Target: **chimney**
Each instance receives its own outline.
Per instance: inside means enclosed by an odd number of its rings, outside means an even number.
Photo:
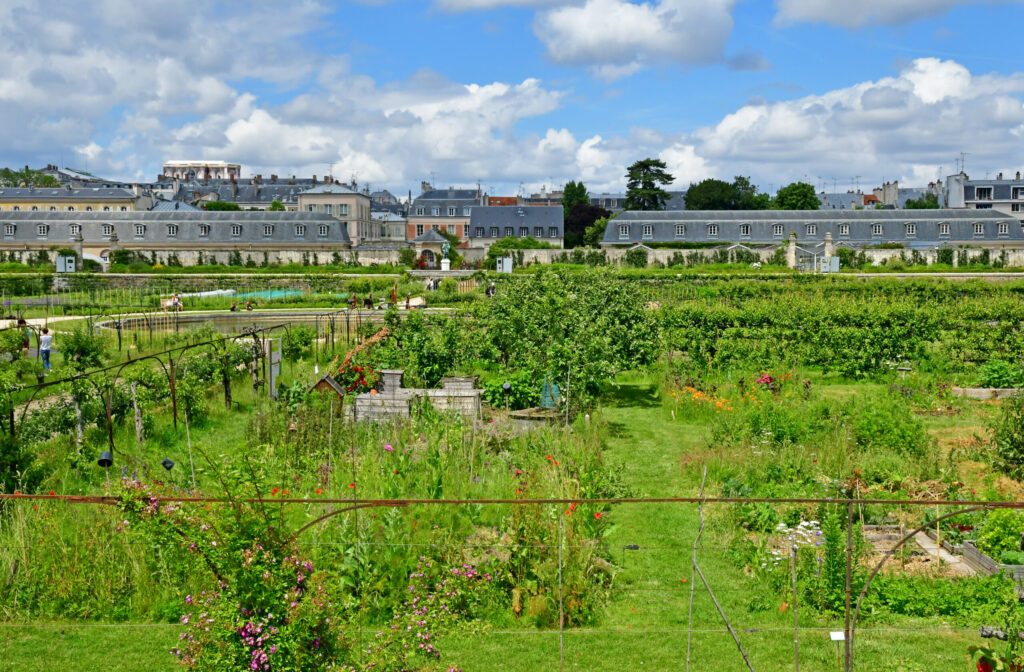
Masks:
[[[315,185],[317,184],[317,176],[314,174],[312,177],[312,184]]]
[[[289,184],[294,185],[296,182],[296,176],[294,175],[292,175],[289,181]]]
[[[1022,179],[1021,178],[1021,172],[1017,170],[1015,179],[1018,180]]]
[[[258,173],[255,177],[254,182],[256,184],[262,184],[262,175]]]
[[[429,191],[432,190],[432,186],[429,182],[423,181],[421,181],[421,194]]]
[[[997,180],[1002,180],[1003,178],[1003,173],[1001,172],[1000,171],[997,175]]]
[[[275,174],[271,174],[271,182],[275,185],[279,177]]]

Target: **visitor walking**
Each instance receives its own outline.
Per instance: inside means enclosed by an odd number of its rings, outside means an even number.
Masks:
[[[44,327],[41,332],[41,335],[39,339],[39,348],[44,370],[48,372],[51,368],[51,363],[50,359],[52,342],[52,335],[47,328]]]
[[[31,331],[25,319],[19,318],[17,322],[17,327],[22,335],[22,352],[23,356],[27,357],[29,353],[31,336]]]

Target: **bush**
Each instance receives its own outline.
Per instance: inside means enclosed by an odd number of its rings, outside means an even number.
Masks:
[[[291,361],[296,361],[305,355],[316,338],[316,332],[312,327],[301,325],[292,328],[288,330],[282,340],[282,352],[285,358]]]
[[[990,427],[996,454],[997,467],[1007,474],[1019,479],[1024,477],[1024,394],[1018,394],[1004,402],[1002,412]]]
[[[1000,562],[1004,554],[1020,552],[1021,546],[1021,536],[1024,531],[1024,512],[1010,509],[996,509],[987,515],[978,532],[975,542],[979,550]]]
[[[986,362],[979,370],[979,379],[982,387],[997,388],[1019,387],[1024,381],[1024,374],[1019,367],[1003,360],[996,359]]]
[[[893,397],[876,397],[867,399],[855,408],[854,414],[850,421],[851,436],[855,445],[861,449],[891,451],[907,456],[922,457],[930,445],[930,440],[923,424],[913,413],[911,409],[903,400]]]
[[[80,327],[63,336],[60,348],[66,362],[74,363],[75,368],[84,368],[100,367],[107,348],[107,341],[105,337],[94,333],[87,327]]]
[[[626,251],[623,257],[623,261],[624,265],[635,268],[643,268],[647,266],[648,262],[648,257],[647,250],[641,247],[636,247]]]

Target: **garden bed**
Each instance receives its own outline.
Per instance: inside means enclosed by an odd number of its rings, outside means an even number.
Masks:
[[[963,546],[963,557],[965,562],[980,574],[993,575],[1001,572],[1010,576],[1013,580],[1018,581],[1024,580],[1024,565],[1005,565],[998,563],[992,558],[978,550],[972,541],[964,541]]]
[[[935,532],[934,528],[926,528],[924,531],[927,536],[940,544],[942,548],[951,554],[956,555],[963,555],[963,546],[960,544],[952,544],[948,542],[945,536],[940,540]]]
[[[968,399],[977,400],[1007,399],[1014,396],[1023,390],[1020,388],[970,388],[952,387],[951,391],[954,396]]]

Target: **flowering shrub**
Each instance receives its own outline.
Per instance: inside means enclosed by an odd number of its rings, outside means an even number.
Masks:
[[[212,575],[216,587],[200,594],[185,596],[186,613],[181,617],[182,630],[179,646],[172,651],[187,668],[195,670],[243,670],[265,671],[281,669],[326,670],[347,658],[347,646],[341,634],[336,610],[326,592],[325,581],[310,562],[295,555],[292,539],[283,534],[273,512],[261,504],[246,505],[231,497],[231,503],[217,508],[161,502],[161,491],[136,480],[123,479],[120,506],[126,517],[124,528],[140,527],[159,545],[183,547],[196,561],[196,568],[205,567]]]

